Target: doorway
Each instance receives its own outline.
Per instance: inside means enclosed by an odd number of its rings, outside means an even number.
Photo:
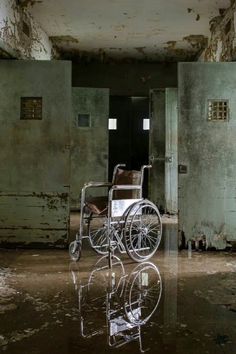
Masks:
[[[127,169],[131,170],[132,169],[139,170],[142,165],[149,163],[149,97],[110,96],[109,125],[109,180],[111,180],[114,166],[119,163],[125,163]],[[148,177],[145,175],[143,187],[143,196],[147,198],[148,190]]]

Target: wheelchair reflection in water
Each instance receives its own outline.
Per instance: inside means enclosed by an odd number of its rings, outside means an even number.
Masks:
[[[115,256],[112,257],[112,268],[109,268],[106,256],[102,256],[95,265],[86,280],[79,279],[79,273],[76,269],[75,263],[71,265],[71,272],[73,281],[78,297],[78,301],[80,321],[80,328],[81,336],[85,338],[91,338],[98,335],[106,335],[108,344],[111,347],[117,348],[133,341],[138,341],[140,352],[144,352],[142,343],[142,329],[147,323],[156,311],[161,298],[162,290],[162,282],[160,273],[156,265],[150,262],[145,262],[138,265],[128,274],[126,274],[123,264],[119,258]]]

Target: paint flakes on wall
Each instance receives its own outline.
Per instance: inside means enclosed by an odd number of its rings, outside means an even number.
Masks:
[[[208,42],[208,38],[203,35],[190,35],[185,37],[184,36],[183,40],[188,42],[192,48],[198,51],[202,51],[206,46]]]
[[[26,9],[26,2],[19,3],[14,0],[5,0],[2,4],[3,8],[2,15],[0,13],[0,38],[4,44],[5,48],[7,48],[10,53],[11,51],[11,56],[22,59],[51,59],[51,45],[47,36],[33,19]]]
[[[235,5],[235,1],[232,1],[231,7],[227,9],[219,9],[219,16],[214,17],[210,22],[211,37],[208,46],[201,57],[199,61],[219,62],[224,61],[233,61],[236,57],[235,29],[235,12],[236,8]]]
[[[195,37],[191,35],[187,37],[186,37],[181,40],[177,41],[170,41],[166,42],[166,49],[165,47],[166,54],[172,58],[178,58],[179,61],[183,60],[187,60],[191,61],[194,60],[199,51],[199,49],[197,43],[202,42],[202,38],[192,38]],[[190,44],[186,46],[186,41]]]

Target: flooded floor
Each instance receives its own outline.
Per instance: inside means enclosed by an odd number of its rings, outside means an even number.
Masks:
[[[112,271],[107,268],[107,259],[96,254],[86,246],[78,263],[70,262],[67,250],[0,250],[0,352],[8,354],[44,354],[55,353],[59,354],[96,353],[137,353],[147,350],[151,353],[212,354],[223,353],[236,354],[236,254],[224,252],[200,252],[176,251],[176,227],[166,226],[162,248],[149,262],[139,263],[132,262],[126,255],[115,254],[121,259],[114,257]]]

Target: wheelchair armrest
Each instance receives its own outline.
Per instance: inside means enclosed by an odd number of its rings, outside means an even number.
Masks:
[[[85,188],[85,189],[93,187],[108,187],[112,186],[112,183],[110,182],[95,182],[91,181],[89,182],[84,184],[83,189]]]
[[[114,191],[121,190],[142,190],[142,186],[140,185],[114,185],[110,188],[109,193],[109,201],[112,201]]]
[[[89,182],[84,184],[84,185],[81,191],[81,208],[83,208],[85,204],[86,192],[88,188],[105,187],[111,187],[112,185],[112,183],[110,182],[95,182],[91,181]]]
[[[128,185],[113,185],[111,189],[112,190],[138,190],[142,189],[142,186],[140,185],[130,185],[126,184]]]

